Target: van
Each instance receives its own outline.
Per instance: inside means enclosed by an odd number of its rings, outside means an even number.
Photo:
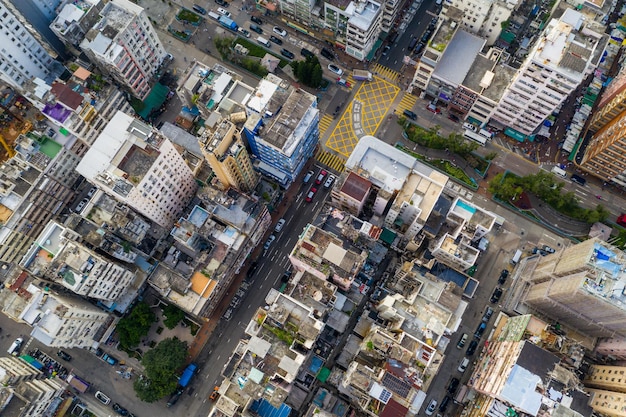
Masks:
[[[520,260],[522,255],[522,251],[521,250],[517,250],[512,258],[510,262],[512,265],[516,265],[519,261]]]
[[[24,338],[18,337],[9,348],[7,351],[10,355],[14,355],[15,356],[19,353],[19,349],[20,349],[23,343],[23,339]]]
[[[271,47],[271,43],[266,39],[260,36],[255,40],[259,43],[259,44],[267,48],[269,48]]]
[[[416,38],[412,38],[410,43],[408,47],[408,50],[413,50],[413,48],[417,45],[418,41],[418,39]]]
[[[259,34],[262,34],[263,32],[262,28],[255,24],[250,24],[249,26],[251,31],[253,31]]]
[[[567,175],[566,171],[557,166],[554,166],[550,172],[562,178],[566,178],[567,176]]]
[[[404,110],[403,113],[404,116],[412,120],[416,120],[417,118],[417,114],[409,110]]]
[[[463,358],[462,362],[459,365],[457,369],[458,372],[463,373],[464,373],[466,369],[470,362],[468,358]]]
[[[479,134],[489,140],[491,140],[493,136],[492,132],[489,131],[485,129],[480,129]]]

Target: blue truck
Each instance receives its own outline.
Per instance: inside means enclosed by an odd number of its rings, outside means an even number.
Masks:
[[[218,22],[223,26],[231,30],[236,31],[238,30],[238,26],[236,22],[229,18],[223,15],[219,17]]]
[[[178,385],[183,388],[187,387],[197,369],[197,365],[193,363],[191,363],[186,367],[181,376],[179,379]]]

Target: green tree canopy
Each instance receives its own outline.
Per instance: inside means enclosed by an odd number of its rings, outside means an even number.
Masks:
[[[173,393],[177,387],[178,381],[176,377],[176,372],[184,366],[188,350],[187,343],[175,338],[169,338],[163,340],[153,349],[145,353],[142,360],[145,370],[145,376],[134,381],[134,388],[139,399],[146,402],[153,402],[158,400]]]
[[[322,81],[322,76],[323,74],[320,62],[316,56],[308,56],[302,61],[295,61],[291,64],[295,75],[299,82],[307,86],[315,88],[319,87]]]
[[[128,316],[121,319],[118,323],[116,330],[119,336],[120,345],[124,349],[130,349],[138,345],[142,337],[148,334],[151,326],[156,320],[156,317],[148,304],[144,302],[141,302],[136,305]]]
[[[168,304],[163,310],[163,313],[166,318],[163,322],[165,326],[169,329],[173,329],[177,326],[179,322],[185,318],[185,314],[181,309],[176,306],[172,304]]]

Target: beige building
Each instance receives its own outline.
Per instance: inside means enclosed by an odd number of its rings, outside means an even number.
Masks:
[[[611,360],[615,360],[626,361],[626,338],[622,337],[617,338],[603,338],[599,339],[594,350],[596,354],[606,357]]]
[[[587,391],[591,394],[590,405],[597,413],[600,413],[605,416],[616,417],[621,417],[626,416],[626,394],[612,391],[604,390],[590,389]]]
[[[518,268],[526,270],[520,277],[519,284],[523,286],[522,302],[528,306],[538,310],[547,316],[589,336],[601,337],[626,336],[626,316],[624,288],[626,287],[626,276],[624,269],[626,258],[624,252],[598,239],[591,239],[544,257],[538,255],[525,258]]]
[[[355,216],[359,216],[363,209],[372,188],[372,183],[368,180],[353,172],[350,172],[339,177],[336,181],[335,185],[331,191],[332,204],[343,209]]]
[[[258,176],[254,169],[245,145],[241,139],[240,133],[233,122],[222,118],[219,113],[213,112],[205,122],[205,130],[199,140],[201,150],[206,160],[218,179],[220,188],[225,190],[231,187],[247,192],[254,190],[258,180]]]
[[[595,388],[599,390],[605,390],[614,391],[620,393],[626,393],[626,366],[592,365],[590,368],[584,381],[585,386]]]

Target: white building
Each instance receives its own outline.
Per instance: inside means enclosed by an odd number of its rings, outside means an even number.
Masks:
[[[448,16],[457,16],[457,9],[462,12],[462,18],[459,22],[462,28],[468,32],[482,36],[487,39],[487,45],[493,45],[498,38],[502,30],[502,23],[508,20],[512,12],[520,1],[513,0],[451,0],[444,2],[443,15]]]
[[[192,172],[172,143],[150,126],[122,112],[118,111],[86,154],[77,167],[77,171],[89,181],[109,194],[163,227],[169,228],[178,218],[180,213],[193,197],[197,188]]]
[[[603,53],[598,48],[602,35],[592,31],[583,26],[586,17],[577,11],[568,8],[560,19],[552,19],[547,26],[542,37],[537,41],[501,99],[493,115],[492,119],[524,136],[532,134],[552,112],[557,111],[566,98],[597,65]]]
[[[361,61],[365,60],[373,48],[381,31],[381,25],[383,14],[383,10],[380,3],[370,0],[352,1],[345,7],[329,3],[325,3],[325,24],[327,28],[335,33],[336,42],[345,45],[345,50],[347,54]]]
[[[101,18],[87,33],[80,46],[83,51],[98,67],[105,71],[130,90],[133,95],[142,100],[147,96],[151,89],[150,81],[165,57],[166,52],[148,18],[143,8],[127,0],[111,0],[102,10],[100,14]]]
[[[21,313],[20,319],[32,326],[31,336],[47,346],[70,348],[76,347],[85,348],[96,346],[113,321],[111,315],[80,298],[51,293],[30,283],[26,290],[32,295],[28,304]]]
[[[13,6],[9,0],[0,0],[0,45],[0,78],[11,85],[21,89],[26,82],[36,77],[43,79],[48,84],[64,71],[62,65],[55,60],[56,54],[38,34]]]

